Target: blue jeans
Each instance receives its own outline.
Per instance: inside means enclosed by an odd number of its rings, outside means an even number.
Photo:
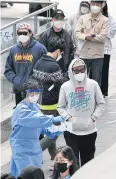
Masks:
[[[85,63],[87,67],[87,71],[88,75],[91,79],[93,79],[98,82],[99,86],[101,87],[102,72],[103,61],[102,57],[101,59],[82,59]]]

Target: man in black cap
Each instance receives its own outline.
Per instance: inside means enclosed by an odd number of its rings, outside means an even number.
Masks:
[[[58,62],[59,65],[63,73],[67,72],[68,71],[68,67],[70,63],[74,58],[74,47],[72,39],[70,34],[67,30],[63,29],[63,27],[65,23],[65,16],[63,11],[59,9],[58,9],[54,11],[52,15],[52,20],[53,26],[40,35],[40,40],[39,38],[40,43],[42,43],[47,49],[48,51],[48,45],[50,40],[54,37],[59,37],[59,38],[64,40],[65,41],[65,45],[64,52],[62,55],[62,57]]]

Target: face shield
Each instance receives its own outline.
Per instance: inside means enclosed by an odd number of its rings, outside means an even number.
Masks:
[[[26,92],[26,96],[28,99],[30,103],[32,103],[40,105],[42,104],[42,96],[43,90],[41,89],[36,90],[32,89],[28,89]]]

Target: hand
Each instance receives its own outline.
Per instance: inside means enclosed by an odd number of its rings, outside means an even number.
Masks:
[[[54,125],[57,126],[61,125],[61,122],[53,122]]]
[[[66,120],[60,116],[58,116],[53,118],[53,123],[65,122],[64,121]]]
[[[85,40],[91,41],[93,37],[91,35],[87,35],[85,38]]]

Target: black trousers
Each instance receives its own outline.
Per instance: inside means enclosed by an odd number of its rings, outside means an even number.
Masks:
[[[66,131],[65,133],[64,131],[64,137],[67,145],[71,147],[72,148],[75,155],[78,167],[82,166],[92,159],[94,158],[95,150],[95,143],[97,136],[97,132],[87,135],[85,135],[81,136],[70,133]],[[79,155],[80,157],[80,163],[79,160]]]
[[[87,71],[89,78],[90,78],[98,82],[99,86],[101,86],[101,79],[102,73],[103,59],[101,58],[99,59],[82,59],[85,63],[87,67]]]
[[[109,73],[109,69],[110,55],[105,54],[104,57],[103,65],[102,70],[102,74],[101,85],[101,89],[102,93],[104,96],[108,96],[108,85]]]
[[[16,105],[22,101],[23,99],[21,95],[21,93],[15,93],[15,101]]]

